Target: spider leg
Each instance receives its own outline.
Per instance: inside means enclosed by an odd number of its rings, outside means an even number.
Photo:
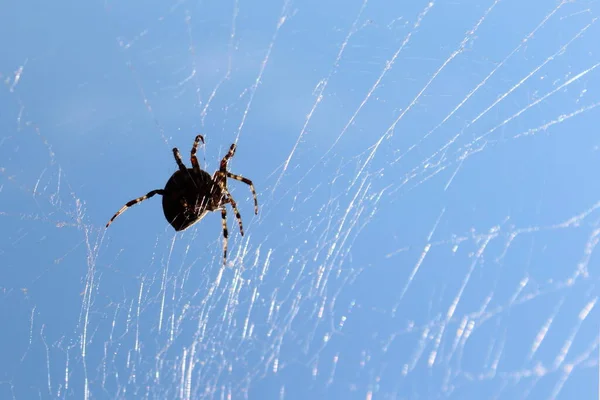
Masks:
[[[227,227],[226,210],[224,206],[223,208],[221,208],[222,223],[223,231],[223,264],[226,264],[227,253],[228,243],[228,231]]]
[[[252,181],[251,180],[239,175],[234,174],[227,171],[225,173],[227,177],[240,181],[250,186],[253,196],[255,208],[255,214],[258,214],[258,205],[256,192]]]
[[[229,160],[235,153],[236,147],[235,143],[230,146],[230,148],[228,152],[223,158],[220,163],[220,167],[219,171],[222,172],[226,172],[227,164]]]
[[[161,189],[157,189],[150,192],[145,195],[130,201],[123,206],[109,221],[106,225],[107,229],[111,223],[121,214],[128,208],[138,203],[148,199],[152,197],[157,194],[163,195],[165,190]]]
[[[218,187],[223,193],[223,188],[227,189],[227,176],[225,171],[225,173],[220,171],[221,170],[217,170],[214,174],[212,179],[215,185],[214,186],[215,190]]]
[[[176,162],[180,170],[181,171],[185,173],[186,171],[187,173],[187,169],[185,166],[183,162],[180,154],[178,149],[177,148],[173,148],[173,154]]]
[[[235,216],[238,222],[240,230],[241,235],[244,236],[244,232],[243,227],[241,216],[237,207],[237,204],[230,194],[227,189],[222,187],[223,193],[227,196],[223,204],[230,203],[235,213]]]
[[[196,156],[197,148],[201,140],[204,145],[204,139],[202,135],[197,135],[194,142],[193,146],[191,150],[191,162],[193,169],[195,173],[200,173],[200,168],[197,157]]]
[[[240,230],[241,236],[244,236],[244,231],[241,216],[237,207],[237,205],[236,203],[231,196],[229,196],[228,201],[231,205],[235,213],[235,216],[238,222]]]

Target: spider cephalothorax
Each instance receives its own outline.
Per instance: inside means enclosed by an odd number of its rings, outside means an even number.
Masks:
[[[220,168],[211,176],[200,168],[196,155],[197,148],[201,140],[204,144],[204,138],[199,134],[195,139],[191,152],[191,160],[192,168],[185,168],[177,147],[173,149],[174,158],[180,168],[169,179],[163,189],[154,190],[143,196],[130,201],[123,206],[109,221],[106,226],[107,227],[121,214],[128,208],[157,194],[163,195],[162,203],[163,211],[166,219],[176,231],[183,231],[204,217],[207,212],[221,210],[224,241],[224,263],[226,259],[227,253],[228,235],[225,204],[229,203],[233,209],[240,228],[241,236],[244,234],[241,217],[236,203],[227,189],[227,177],[240,181],[249,185],[253,195],[256,215],[258,211],[258,206],[256,194],[252,181],[244,177],[230,173],[227,169],[227,163],[234,154],[237,146],[232,144],[228,152],[220,162]]]

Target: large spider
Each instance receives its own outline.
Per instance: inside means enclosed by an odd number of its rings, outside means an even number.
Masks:
[[[192,168],[185,168],[178,149],[173,147],[173,154],[179,170],[172,174],[164,188],[151,191],[145,195],[130,201],[123,206],[106,224],[106,228],[121,214],[128,208],[153,196],[159,194],[163,196],[162,202],[163,210],[166,219],[176,231],[183,231],[200,220],[210,211],[221,210],[223,233],[224,240],[223,245],[223,261],[226,263],[228,242],[228,233],[225,204],[229,203],[233,209],[240,228],[241,235],[244,235],[241,217],[236,204],[227,188],[227,177],[240,181],[249,185],[253,195],[256,215],[258,211],[258,205],[256,193],[252,181],[244,177],[230,173],[227,169],[228,160],[235,154],[236,145],[232,144],[228,152],[220,162],[220,168],[211,176],[200,168],[196,155],[197,148],[201,140],[204,144],[204,139],[202,135],[197,135],[191,150],[191,160]]]

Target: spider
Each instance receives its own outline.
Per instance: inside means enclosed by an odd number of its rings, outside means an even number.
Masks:
[[[223,234],[223,262],[226,263],[228,243],[227,214],[225,206],[229,203],[232,207],[239,225],[241,235],[244,235],[242,220],[235,201],[227,189],[227,178],[231,178],[242,182],[250,186],[254,200],[255,214],[258,214],[258,205],[256,193],[252,181],[242,176],[233,174],[227,170],[228,161],[235,153],[236,145],[232,144],[220,163],[220,168],[211,176],[200,168],[196,155],[197,148],[201,140],[204,145],[204,139],[202,135],[197,135],[191,150],[191,160],[192,168],[186,168],[182,160],[178,148],[173,148],[173,154],[179,169],[171,175],[164,188],[154,190],[125,204],[106,224],[106,229],[121,214],[130,207],[152,197],[157,194],[162,195],[162,206],[165,217],[171,226],[177,231],[183,231],[202,219],[210,211],[221,210]]]

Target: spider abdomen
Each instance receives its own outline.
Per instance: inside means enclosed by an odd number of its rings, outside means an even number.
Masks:
[[[176,231],[183,231],[201,219],[207,212],[215,209],[213,200],[215,196],[220,198],[220,189],[213,181],[211,176],[206,172],[201,169],[199,173],[190,168],[185,173],[178,169],[169,179],[165,186],[162,201],[164,215],[167,220]]]

